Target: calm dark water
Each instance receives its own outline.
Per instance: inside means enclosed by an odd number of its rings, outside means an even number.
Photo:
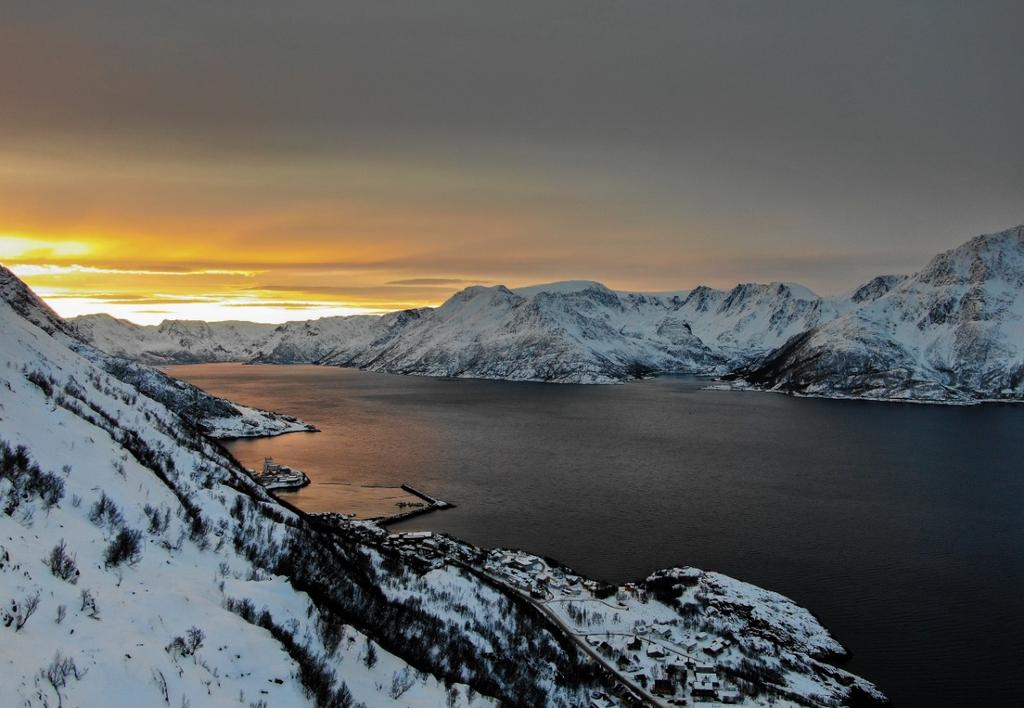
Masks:
[[[557,558],[585,574],[611,581],[626,581],[675,563],[717,570],[787,595],[811,609],[855,655],[846,667],[878,683],[900,705],[1024,705],[1021,665],[1024,650],[1024,406],[940,407],[798,399],[768,394],[703,391],[699,380],[667,377],[623,386],[566,386],[398,377],[336,368],[202,365],[171,368],[171,373],[233,400],[295,414],[325,431],[229,445],[244,463],[268,454],[308,471],[317,483],[292,498],[300,505],[344,504],[344,483],[396,485],[406,481],[459,505],[456,509],[419,518],[408,527],[445,531],[479,545],[519,547]]]

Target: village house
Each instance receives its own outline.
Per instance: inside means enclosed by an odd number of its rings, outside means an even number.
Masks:
[[[513,567],[525,571],[532,571],[538,569],[541,565],[538,559],[527,556],[515,556],[511,562]]]
[[[708,698],[717,700],[719,691],[721,684],[716,673],[702,673],[695,673],[695,677],[690,683],[690,692],[696,698]]]
[[[717,699],[717,689],[709,684],[694,682],[690,687],[690,693],[695,698]]]
[[[660,659],[664,658],[668,655],[665,650],[659,646],[655,644],[650,644],[647,649],[646,653],[649,658],[653,658]]]
[[[737,689],[721,689],[718,694],[718,698],[722,703],[735,704],[741,703],[743,700],[742,694]]]
[[[671,680],[666,678],[655,679],[652,689],[652,692],[657,695],[670,696],[675,695],[675,686]]]
[[[720,639],[715,639],[710,646],[703,648],[703,652],[712,656],[718,656],[724,652],[730,642]]]

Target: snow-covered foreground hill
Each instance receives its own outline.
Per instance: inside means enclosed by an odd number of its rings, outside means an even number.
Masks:
[[[43,330],[60,321],[28,299],[0,301],[0,634],[0,682],[9,705],[346,705],[357,699],[371,705],[443,705],[450,695],[456,703],[467,704],[466,686],[446,687],[441,681],[410,666],[344,620],[345,604],[305,592],[317,585],[279,573],[309,530],[244,475],[234,462],[174,412],[67,347],[58,328]],[[366,563],[362,576],[373,575],[380,560],[325,543],[322,553],[336,555],[337,564]],[[360,592],[379,592],[377,580],[363,589],[339,579],[354,602]],[[19,289],[19,283],[6,282],[5,295]],[[395,676],[405,690],[392,697]]]
[[[0,265],[0,298],[13,313],[39,328],[64,346],[76,352],[96,366],[152,398],[185,415],[208,435],[219,438],[266,436],[303,431],[315,431],[314,427],[291,416],[246,407],[212,396],[193,386],[135,362],[131,359],[108,354],[86,343],[80,333],[58,315],[9,270]]]
[[[943,402],[1021,399],[1024,352],[1020,293],[1024,275],[1023,226],[978,238],[936,258],[915,276],[879,275],[847,296],[823,297],[792,283],[742,284],[728,291],[703,287],[671,294],[615,292],[596,282],[574,281],[511,290],[503,286],[465,288],[439,307],[397,312],[380,317],[336,317],[276,326],[238,322],[215,323],[171,321],[147,328],[101,314],[75,318],[72,325],[84,340],[116,356],[148,363],[235,361],[327,364],[403,374],[575,383],[614,383],[659,373],[726,375],[743,385],[804,394]]]
[[[740,375],[746,382],[764,388],[801,394],[882,399],[953,402],[1024,399],[1024,225],[1003,232],[976,237],[961,246],[936,256],[924,269],[910,277],[877,284],[884,291],[841,316],[800,334]]]
[[[109,370],[109,358],[74,339],[73,332],[18,280],[0,271],[0,600],[0,684],[10,705],[207,706],[487,705],[499,701],[517,705],[619,705],[631,690],[621,675],[594,660],[575,635],[522,595],[456,557],[420,564],[376,526],[351,522],[333,526],[286,507],[265,492],[192,421],[193,403],[177,397],[153,399],[136,383],[148,370],[140,366],[122,379]],[[671,587],[657,610],[659,619],[738,639],[749,628],[750,642],[736,643],[723,660],[747,705],[776,697],[780,706],[808,701],[833,705],[875,693],[870,684],[818,661],[841,648],[811,616],[782,598],[736,583],[727,602],[718,602],[709,588],[684,607]],[[486,555],[460,543],[464,558]],[[782,670],[767,670],[788,656]]]

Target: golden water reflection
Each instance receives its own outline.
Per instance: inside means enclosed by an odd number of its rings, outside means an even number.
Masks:
[[[307,473],[312,483],[299,491],[278,493],[306,511],[351,513],[363,518],[392,515],[409,509],[397,505],[422,501],[398,488],[406,482],[420,487],[424,470],[437,469],[441,454],[436,428],[412,412],[399,412],[373,383],[375,375],[329,367],[290,365],[286,367],[266,365],[204,364],[165,367],[167,374],[184,379],[211,393],[245,405],[278,409],[319,427],[320,433],[295,433],[276,437],[226,441],[225,446],[247,469],[261,469],[264,456]],[[339,377],[358,377],[346,382],[347,396],[339,400],[335,390]],[[386,469],[380,468],[382,456],[390,462]]]

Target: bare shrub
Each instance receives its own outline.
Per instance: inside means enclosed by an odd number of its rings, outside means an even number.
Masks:
[[[75,556],[68,554],[65,542],[62,538],[60,543],[53,548],[48,558],[44,559],[54,576],[72,584],[76,584],[80,573],[78,569]]]
[[[61,708],[63,699],[61,690],[66,687],[68,678],[73,675],[76,680],[81,679],[85,672],[78,669],[73,659],[69,657],[65,657],[58,651],[49,665],[40,671],[40,675],[53,689],[57,697],[58,703],[58,708]]]
[[[5,618],[5,624],[9,627],[13,622],[16,632],[20,631],[27,623],[31,616],[35,613],[38,608],[40,596],[38,592],[23,599],[20,603],[12,599],[11,611]]]
[[[175,637],[164,649],[171,654],[177,654],[183,656],[193,656],[202,645],[205,638],[205,633],[197,627],[193,626],[186,633],[184,637],[180,636]]]
[[[100,620],[98,607],[96,600],[91,591],[87,589],[83,589],[81,592],[81,604],[80,611],[85,612],[90,619]]]
[[[98,526],[105,524],[112,528],[120,527],[123,523],[123,515],[115,502],[102,492],[99,500],[91,507],[89,515],[90,521]]]
[[[107,567],[115,567],[125,563],[131,565],[137,562],[141,555],[141,532],[127,528],[121,528],[106,549],[104,559]]]

